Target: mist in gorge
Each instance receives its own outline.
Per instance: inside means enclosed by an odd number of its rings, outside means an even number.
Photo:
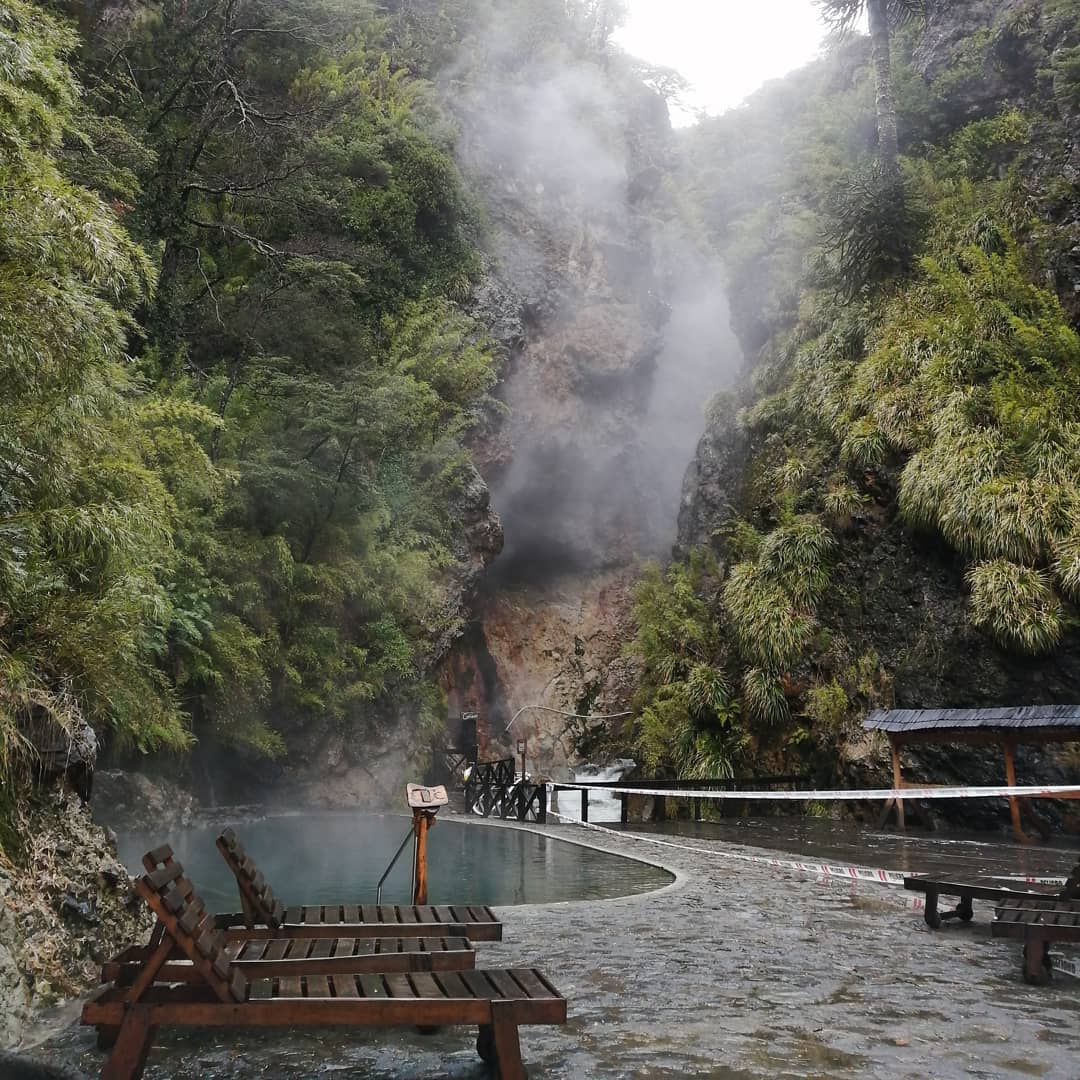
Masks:
[[[505,548],[489,572],[489,585],[533,582],[628,564],[636,558],[666,558],[674,540],[682,478],[704,427],[704,404],[738,371],[742,355],[731,331],[720,266],[691,241],[686,223],[671,214],[663,189],[677,169],[678,149],[663,99],[636,79],[628,59],[552,43],[532,50],[536,25],[519,12],[504,13],[468,51],[475,72],[453,104],[464,131],[459,156],[467,174],[485,191],[493,221],[495,275],[521,306],[522,329],[500,392],[510,410],[505,435],[509,449],[486,470],[505,535]],[[447,82],[464,77],[464,59],[446,72]]]

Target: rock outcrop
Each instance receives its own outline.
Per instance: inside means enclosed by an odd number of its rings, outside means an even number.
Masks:
[[[704,403],[723,383],[737,353],[716,273],[689,244],[665,186],[678,155],[663,99],[626,71],[594,57],[540,58],[497,85],[477,88],[476,102],[462,101],[462,170],[485,204],[494,237],[493,283],[479,298],[481,312],[511,357],[498,394],[510,409],[505,423],[479,440],[475,451],[505,530],[505,548],[487,571],[468,630],[442,668],[452,714],[477,713],[480,757],[501,756],[526,742],[529,771],[563,775],[574,755],[576,713],[617,713],[627,709],[635,679],[624,645],[631,637],[632,584],[642,559],[667,557],[675,537],[680,481],[704,422]]]
[[[95,984],[103,961],[149,931],[149,912],[135,894],[127,871],[118,859],[114,842],[107,830],[92,821],[89,809],[76,795],[57,786],[43,790],[21,819],[17,849],[10,858],[0,857],[0,1046],[15,1045],[34,1008],[52,1003]]]

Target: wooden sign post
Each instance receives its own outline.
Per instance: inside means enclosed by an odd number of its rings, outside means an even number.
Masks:
[[[415,853],[414,870],[414,885],[412,903],[418,905],[427,905],[427,833],[433,827],[438,809],[449,802],[445,786],[427,787],[410,783],[407,787],[407,801],[413,810],[414,848]]]

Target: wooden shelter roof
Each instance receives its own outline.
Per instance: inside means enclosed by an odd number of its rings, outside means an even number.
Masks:
[[[942,734],[948,732],[967,732],[991,735],[996,732],[1021,734],[1052,731],[1059,736],[1069,729],[1075,729],[1080,740],[1080,705],[1055,705],[968,709],[873,710],[864,722],[864,728],[904,735],[922,733]]]

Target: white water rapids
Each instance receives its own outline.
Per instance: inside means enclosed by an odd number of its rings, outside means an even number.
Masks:
[[[591,764],[580,765],[572,770],[574,783],[607,782],[621,779],[634,768],[636,763],[631,759],[617,759],[608,766],[598,766]],[[619,798],[615,795],[603,790],[594,790],[589,792],[589,822],[619,822],[621,818]],[[553,808],[565,818],[577,821],[581,821],[581,802],[579,793],[572,791],[556,792],[558,798]]]

